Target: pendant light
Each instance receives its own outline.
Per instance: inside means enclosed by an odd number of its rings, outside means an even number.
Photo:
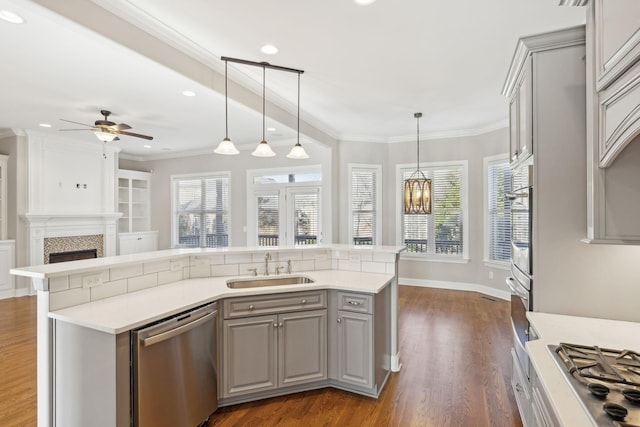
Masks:
[[[298,86],[297,109],[297,142],[289,153],[286,157],[293,159],[305,159],[309,158],[309,156],[301,145],[300,142],[300,73],[298,73]]]
[[[263,67],[263,129],[263,135],[262,140],[255,149],[252,153],[253,156],[260,157],[272,157],[276,155],[268,144],[265,137],[265,81],[266,67]]]
[[[233,143],[228,136],[228,92],[227,73],[228,61],[225,61],[225,137],[219,145],[214,151],[214,152],[218,154],[229,155],[236,155],[240,153],[236,148]]]
[[[419,156],[419,120],[423,114],[418,112],[413,115],[417,120],[417,169],[404,183],[404,214],[431,214],[432,201],[431,192],[431,180],[426,178],[419,168],[420,161]]]

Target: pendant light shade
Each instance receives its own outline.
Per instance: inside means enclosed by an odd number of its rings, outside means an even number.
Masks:
[[[414,116],[417,120],[417,154],[416,158],[417,164],[417,169],[404,183],[404,214],[431,214],[432,203],[431,180],[426,178],[419,168],[420,161],[419,156],[419,120],[422,116],[422,113],[415,113]]]
[[[236,155],[240,153],[236,148],[233,143],[228,136],[228,98],[227,75],[227,71],[228,63],[229,62],[225,61],[225,137],[219,146],[213,151],[218,154],[229,155]]]
[[[272,157],[276,155],[268,144],[265,137],[265,83],[266,69],[267,68],[263,67],[263,101],[262,105],[263,109],[262,113],[263,125],[262,127],[263,131],[263,135],[262,140],[255,149],[252,153],[253,156],[260,157]]]
[[[300,142],[300,73],[298,73],[298,95],[297,102],[298,100],[297,107],[297,142],[295,145],[286,157],[293,159],[305,159],[309,158],[309,156],[301,145]]]

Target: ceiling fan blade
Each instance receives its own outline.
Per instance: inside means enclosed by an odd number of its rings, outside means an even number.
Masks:
[[[141,138],[149,140],[153,140],[153,137],[151,136],[144,135],[130,132],[122,131],[117,131],[118,134],[135,137]]]
[[[80,125],[90,127],[95,127],[92,125],[90,125],[73,121],[67,120],[65,119],[61,119],[59,120],[63,121]]]
[[[124,130],[131,129],[131,125],[130,127],[129,125],[124,123],[122,123],[112,126],[111,127],[116,130],[120,131]]]

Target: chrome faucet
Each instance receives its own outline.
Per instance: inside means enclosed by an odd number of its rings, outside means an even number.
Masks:
[[[267,252],[265,256],[265,276],[269,276],[269,260],[272,260],[270,252]]]

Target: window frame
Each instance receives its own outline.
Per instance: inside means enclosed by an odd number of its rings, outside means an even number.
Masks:
[[[232,215],[231,196],[232,192],[231,171],[220,171],[222,172],[202,173],[184,174],[170,175],[171,215],[171,248],[177,248],[181,247],[178,242],[177,217],[178,212],[177,205],[176,182],[183,180],[194,180],[198,179],[202,181],[207,179],[216,178],[227,178],[228,182],[228,187],[227,191],[229,199],[228,204],[229,207],[227,224],[228,224],[228,247],[232,247]],[[200,216],[207,212],[206,210],[200,210]],[[201,241],[200,248],[205,248],[208,246],[202,246],[202,238]],[[204,223],[201,218],[201,223]]]
[[[509,155],[506,153],[490,156],[488,156],[483,158],[483,175],[484,179],[483,192],[484,228],[484,236],[483,263],[488,267],[506,270],[510,270],[510,261],[503,261],[493,260],[489,258],[490,254],[490,242],[491,238],[490,231],[490,224],[491,216],[489,212],[489,170],[490,166],[498,164],[505,163],[509,166]]]
[[[376,164],[370,164],[351,163],[347,164],[348,170],[347,178],[348,194],[347,198],[349,207],[348,212],[347,225],[348,223],[348,243],[353,245],[353,227],[352,192],[353,171],[373,171],[376,175],[376,193],[375,198],[376,202],[373,210],[376,222],[375,233],[372,245],[377,246],[382,244],[382,212],[381,208],[382,204],[382,165]]]
[[[456,160],[454,161],[422,162],[418,165],[422,171],[431,170],[457,168],[461,168],[461,190],[462,232],[462,240],[463,250],[461,255],[439,254],[435,253],[429,254],[403,251],[400,255],[402,259],[408,260],[441,262],[460,263],[469,263],[469,236],[470,232],[469,217],[469,197],[468,160]],[[400,246],[404,246],[403,239],[403,180],[403,173],[410,170],[415,171],[416,167],[416,163],[396,164],[396,179],[395,183],[396,193],[395,200],[397,204],[395,209],[396,215],[396,244]]]

